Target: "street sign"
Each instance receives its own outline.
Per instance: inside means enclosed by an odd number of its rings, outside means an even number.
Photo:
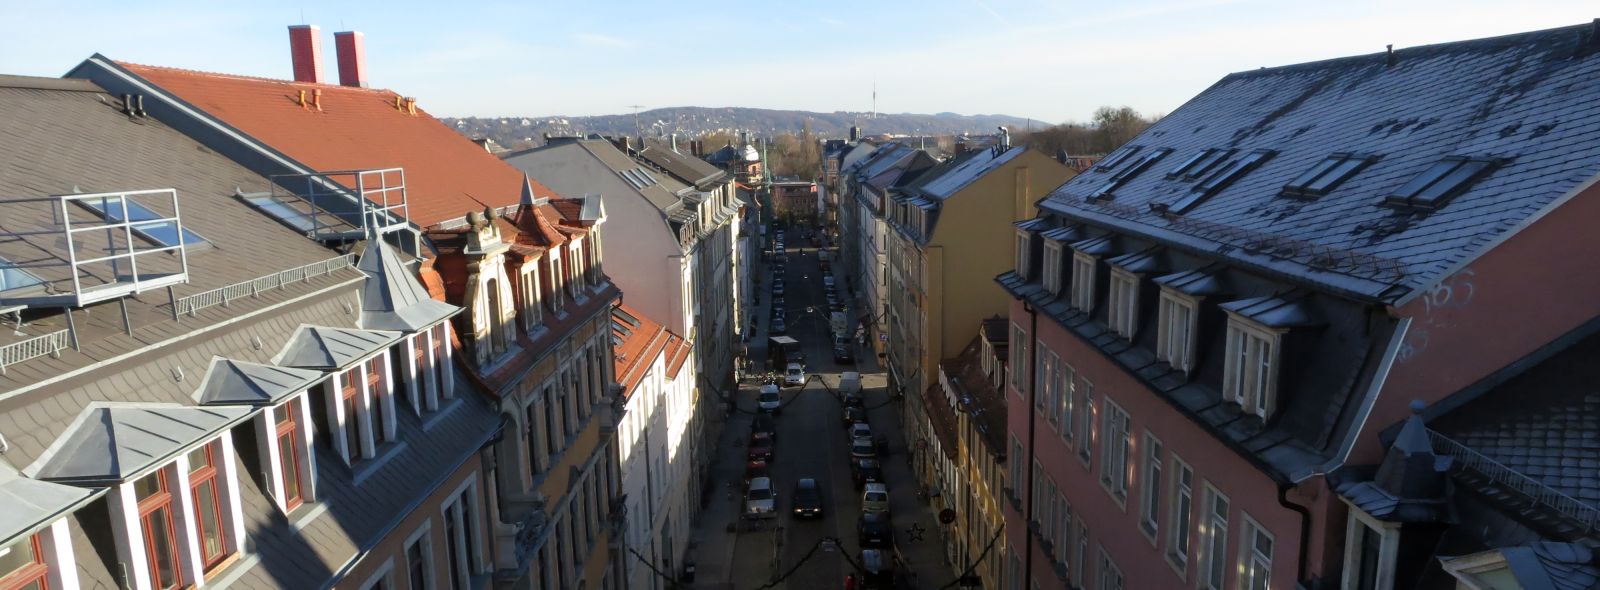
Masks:
[[[943,524],[950,524],[954,522],[956,518],[956,514],[954,510],[949,508],[947,508],[940,511],[938,515],[938,520]]]

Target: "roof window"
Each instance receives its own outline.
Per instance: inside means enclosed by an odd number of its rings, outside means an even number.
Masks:
[[[22,288],[42,284],[43,282],[40,278],[17,266],[4,258],[0,258],[0,291]]]
[[[1173,151],[1169,148],[1159,148],[1146,153],[1131,164],[1116,173],[1104,184],[1090,194],[1089,199],[1096,199],[1108,197],[1115,189],[1152,166],[1156,162]]]
[[[1452,155],[1435,164],[1390,195],[1385,200],[1386,204],[1408,206],[1427,209],[1434,209],[1442,206],[1450,199],[1462,192],[1469,186],[1503,164],[1504,160],[1495,158]]]
[[[176,247],[181,245],[196,246],[206,244],[206,240],[192,231],[180,228],[177,222],[170,217],[161,215],[129,198],[121,197],[104,197],[78,200],[80,204],[99,214],[111,223],[119,223],[125,221],[131,222],[132,230],[148,240],[164,247]],[[142,221],[149,221],[149,223],[138,223]]]
[[[1167,178],[1176,178],[1181,177],[1186,180],[1192,180],[1202,176],[1236,151],[1232,149],[1208,148],[1193,156],[1168,173]]]
[[[315,231],[315,226],[308,211],[302,211],[296,205],[296,201],[304,203],[297,198],[293,201],[283,198],[278,198],[268,195],[248,196],[241,197],[250,205],[298,231],[309,233]]]
[[[1357,154],[1340,152],[1332,154],[1317,164],[1311,169],[1286,185],[1281,194],[1288,196],[1314,197],[1327,194],[1368,164],[1376,160],[1378,156],[1371,154]]]
[[[1207,197],[1225,188],[1242,175],[1258,166],[1276,153],[1270,150],[1254,150],[1230,161],[1221,166],[1192,188],[1189,194],[1165,209],[1174,213],[1183,213]]]
[[[1097,170],[1104,171],[1108,171],[1114,168],[1129,157],[1143,148],[1139,145],[1132,145],[1123,147],[1100,161],[1096,166]]]

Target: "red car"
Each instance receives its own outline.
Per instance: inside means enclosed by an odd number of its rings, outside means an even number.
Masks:
[[[765,461],[757,460],[752,460],[748,462],[744,478],[747,486],[751,479],[758,477],[770,477],[768,466]]]
[[[763,432],[757,432],[752,435],[748,449],[748,458],[752,461],[756,461],[771,462],[773,455],[773,442],[770,434]]]

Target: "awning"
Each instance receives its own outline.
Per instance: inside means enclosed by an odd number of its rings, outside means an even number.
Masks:
[[[202,386],[194,392],[193,398],[202,405],[248,405],[252,406],[275,405],[290,396],[304,390],[314,383],[324,378],[326,373],[319,371],[260,364],[215,357],[202,380]]]
[[[109,485],[124,482],[141,475],[216,435],[252,413],[253,409],[245,407],[195,407],[164,403],[127,403],[93,402],[79,414],[67,429],[24,473],[34,478],[83,485]]]
[[[302,326],[294,335],[285,347],[277,364],[289,367],[330,370],[346,368],[365,357],[382,350],[400,339],[400,332],[311,326]]]

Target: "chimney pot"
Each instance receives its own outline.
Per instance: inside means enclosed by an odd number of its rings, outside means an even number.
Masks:
[[[295,81],[309,83],[324,83],[322,63],[320,28],[315,25],[296,25],[288,27],[290,36],[292,65]]]
[[[365,63],[364,34],[358,31],[344,31],[334,33],[339,71],[339,83],[343,86],[366,88],[368,85],[367,68]]]

